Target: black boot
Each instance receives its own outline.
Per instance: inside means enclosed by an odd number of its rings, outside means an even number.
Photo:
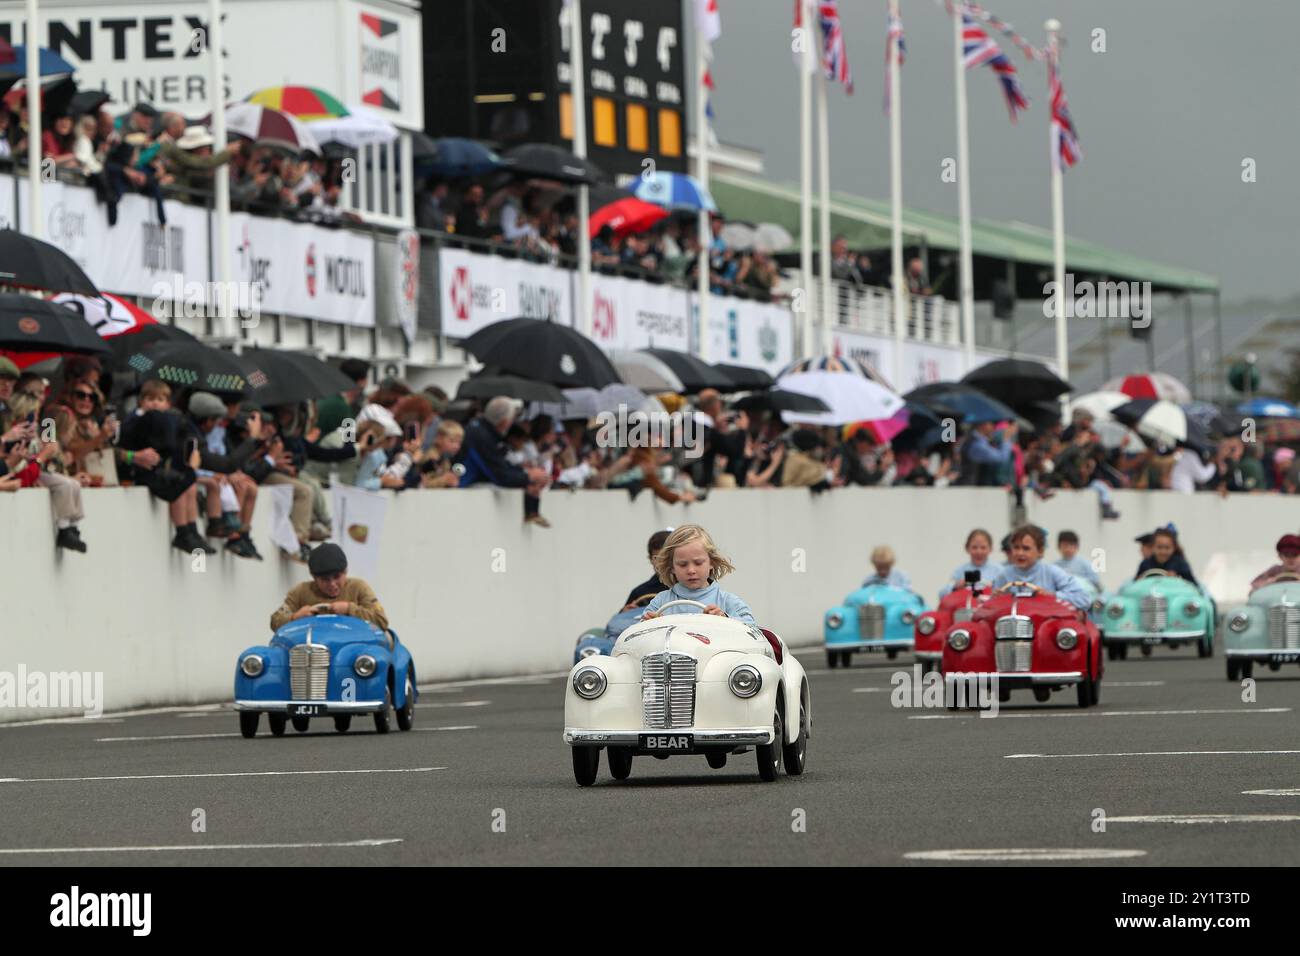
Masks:
[[[56,536],[56,546],[62,548],[83,553],[87,552],[87,546],[80,536],[79,531],[76,526],[70,526],[59,530]]]
[[[209,546],[203,536],[199,534],[194,524],[189,524],[178,527],[172,542],[173,546],[181,550],[189,552],[200,551],[206,554],[215,554],[217,549]]]

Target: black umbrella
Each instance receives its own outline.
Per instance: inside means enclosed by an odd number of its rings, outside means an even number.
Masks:
[[[919,402],[909,401],[906,406],[909,416],[908,426],[890,441],[891,447],[896,451],[912,449],[924,450],[939,444],[943,439],[944,426],[943,419],[960,420],[962,416],[957,412],[944,406],[940,409]]]
[[[553,385],[508,374],[480,374],[471,377],[461,383],[456,395],[456,400],[469,399],[490,399],[494,397],[501,396],[527,401],[563,403],[565,399],[564,393]]]
[[[73,259],[56,246],[31,237],[12,229],[0,230],[0,285],[56,292],[68,292],[99,296],[100,292]]]
[[[490,324],[465,340],[461,345],[485,364],[503,372],[561,387],[601,387],[621,381],[609,359],[594,342],[568,327],[550,321],[528,318],[514,318]]]
[[[773,378],[765,371],[761,369],[724,363],[713,363],[713,367],[720,370],[732,380],[737,388],[748,390],[758,390],[771,388],[774,384]]]
[[[23,352],[50,352],[92,354],[105,354],[110,350],[105,342],[77,312],[57,303],[17,293],[2,293],[0,297],[0,348]]]
[[[355,388],[357,384],[338,369],[313,356],[301,353],[255,348],[244,352],[239,357],[246,369],[248,382],[251,387],[249,399],[263,407],[289,404],[332,396]]]
[[[110,337],[105,340],[113,356],[113,364],[122,369],[131,368],[130,357],[160,342],[177,343],[185,342],[198,344],[199,340],[191,334],[175,326],[159,323],[140,326],[137,331]]]
[[[988,395],[982,390],[963,383],[939,382],[921,386],[904,395],[904,399],[934,408],[936,403],[957,412],[962,421],[971,424],[989,421],[1014,420],[1019,417],[1010,406]]]
[[[424,138],[415,142],[412,150],[416,165],[421,174],[447,178],[481,177],[502,167],[503,159],[486,146],[473,140],[455,137],[444,137],[434,140],[422,134],[413,134]]]
[[[156,342],[134,351],[127,357],[126,364],[137,373],[141,380],[158,379],[181,388],[228,393],[246,393],[249,388],[245,367],[233,353],[210,347],[198,342],[173,342]]]
[[[503,169],[530,176],[562,182],[593,184],[607,180],[606,173],[589,160],[580,158],[568,151],[554,145],[535,143],[521,145],[508,150],[504,157]]]
[[[977,388],[1009,405],[1018,407],[1025,403],[1057,398],[1073,388],[1042,363],[1023,359],[998,359],[983,365],[964,376],[961,382]]]
[[[681,381],[687,394],[697,393],[703,389],[712,388],[722,391],[734,391],[738,388],[730,376],[719,368],[712,366],[692,354],[654,347],[638,350],[653,356],[666,364]]]
[[[104,91],[93,89],[77,91],[71,99],[68,112],[75,116],[85,114],[96,114],[105,103],[111,101],[111,95]]]
[[[751,411],[767,409],[777,412],[789,412],[815,414],[830,411],[829,407],[820,398],[778,388],[774,388],[764,391],[754,392],[734,402],[733,407],[740,410]]]

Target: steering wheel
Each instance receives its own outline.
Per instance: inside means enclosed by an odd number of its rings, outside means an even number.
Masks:
[[[633,606],[638,607],[644,607],[652,601],[656,595],[652,593],[648,593],[643,595],[634,602],[633,601]]]
[[[1136,577],[1139,580],[1149,577],[1176,577],[1177,575],[1173,572],[1157,568],[1151,568]]]
[[[708,606],[700,602],[687,599],[679,599],[662,604],[656,613],[660,614],[668,608],[679,605],[691,605],[703,611]]]
[[[1283,571],[1272,577],[1272,579],[1267,583],[1275,583],[1279,581],[1288,580],[1300,581],[1300,572],[1288,571]]]
[[[1034,592],[1041,592],[1042,588],[1030,582],[1023,580],[1008,582],[1008,583],[996,589],[996,593],[1006,593],[1012,589],[1019,587],[1025,587],[1033,589]]]

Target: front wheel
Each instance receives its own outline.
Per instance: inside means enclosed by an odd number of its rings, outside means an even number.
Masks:
[[[628,778],[632,769],[633,755],[632,749],[627,747],[608,747],[607,752],[607,759],[610,772],[612,777],[617,780],[624,780]]]
[[[396,719],[399,730],[404,731],[410,731],[413,725],[415,700],[415,689],[411,670],[409,666],[405,677],[404,704],[402,708],[396,711]]]
[[[1033,695],[1035,700],[1040,703],[1046,702],[1050,699],[1051,693],[1051,688],[1044,686],[1033,686]]]
[[[897,648],[887,648],[886,651],[886,655],[888,660],[894,660],[897,656],[899,652]]]
[[[1143,657],[1150,657],[1152,653],[1152,646],[1148,644],[1143,644],[1140,649]]]
[[[388,733],[391,728],[392,698],[392,693],[390,688],[386,686],[383,709],[373,713],[374,724],[376,732],[381,734]]]
[[[1198,657],[1203,658],[1208,658],[1212,656],[1213,652],[1213,643],[1207,638],[1197,644]]]
[[[1092,702],[1092,680],[1086,676],[1076,685],[1077,691],[1077,703],[1080,708],[1086,708],[1090,706]]]
[[[1118,644],[1118,660],[1126,660],[1128,647],[1125,643]]]
[[[831,650],[826,651],[828,667],[831,669],[835,669],[839,663],[839,652]]]
[[[287,717],[285,714],[268,713],[268,722],[269,728],[273,736],[279,737],[284,735],[286,731]]]
[[[240,711],[239,718],[240,731],[243,737],[248,738],[253,738],[256,734],[260,718],[260,713],[255,711]]]
[[[798,734],[795,740],[789,744],[783,744],[782,755],[785,770],[788,775],[803,775],[806,761],[807,739],[807,711],[806,702],[802,695],[800,701]]]
[[[1099,677],[1090,682],[1091,687],[1090,698],[1090,703],[1094,706],[1099,703],[1100,695],[1101,678]]]
[[[1226,668],[1227,680],[1235,682],[1241,678],[1241,660],[1229,656],[1226,660]]]
[[[840,659],[841,661],[841,666],[848,669],[851,665],[852,657],[852,651],[842,651]]]
[[[778,701],[778,708],[773,717],[773,725],[774,735],[772,743],[759,745],[755,749],[757,757],[759,775],[762,780],[770,782],[776,780],[781,769],[784,745],[783,728],[783,721]]]
[[[1106,646],[1107,656],[1108,660],[1114,661],[1120,659],[1120,646],[1116,644],[1110,644]]]
[[[335,731],[341,733],[346,733],[350,728],[352,718],[352,714],[342,714],[333,716]]]
[[[593,785],[596,779],[599,765],[600,749],[594,746],[573,746],[572,751],[573,768],[575,779],[579,786],[587,787]]]
[[[291,718],[292,725],[297,733],[304,733],[308,730],[310,723],[310,717],[304,716],[295,716]]]

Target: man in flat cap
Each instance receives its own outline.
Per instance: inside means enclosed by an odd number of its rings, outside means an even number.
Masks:
[[[346,555],[339,545],[327,541],[311,551],[308,566],[313,580],[299,584],[290,589],[283,603],[271,616],[270,625],[273,632],[288,622],[319,614],[353,615],[386,630],[388,626],[386,614],[370,585],[361,579],[348,577]]]
[[[1285,534],[1277,541],[1276,548],[1279,559],[1279,564],[1275,565],[1258,575],[1251,583],[1251,592],[1274,582],[1281,575],[1295,575],[1300,576],[1300,536],[1293,534]]]

